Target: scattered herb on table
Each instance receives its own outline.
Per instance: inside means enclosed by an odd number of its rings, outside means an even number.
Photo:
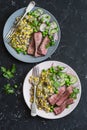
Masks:
[[[13,86],[12,87],[10,83],[4,85],[4,90],[6,94],[14,94],[15,92],[15,90],[18,86],[16,84]]]
[[[6,94],[13,94],[14,93],[14,89],[12,88],[10,84],[6,84],[5,86],[4,84],[4,90]]]
[[[13,78],[16,71],[16,65],[14,63],[11,68],[12,69],[7,69],[7,68],[2,66],[1,69],[2,74],[4,78],[9,79]],[[7,94],[14,94],[16,89],[18,88],[18,85],[16,84],[12,85],[9,83],[8,83],[4,85],[4,92]]]
[[[10,79],[13,78],[16,71],[16,67],[15,64],[13,64],[11,69],[6,69],[6,68],[2,66],[1,69],[1,70],[3,77],[8,78],[6,79]]]
[[[9,83],[7,84],[5,84],[4,87],[4,92],[7,94],[14,94],[15,93],[15,89],[18,87],[15,83],[15,85],[12,85]]]

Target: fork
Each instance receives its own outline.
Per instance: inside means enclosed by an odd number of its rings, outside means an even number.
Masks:
[[[36,108],[36,88],[38,84],[38,82],[33,82],[34,88],[34,100],[31,106],[31,116],[36,116],[37,115]],[[34,67],[33,70],[32,75],[35,77],[39,77],[39,67]]]
[[[27,13],[31,11],[34,7],[35,6],[35,2],[33,1],[31,1],[28,5],[26,9],[24,14],[16,25],[13,25],[13,26],[9,31],[4,38],[6,39],[4,40],[8,40],[10,35],[11,35],[19,24],[21,20],[25,17]]]

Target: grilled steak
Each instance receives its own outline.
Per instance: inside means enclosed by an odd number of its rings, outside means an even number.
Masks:
[[[47,50],[48,50],[46,47],[46,46],[50,41],[50,40],[47,35],[43,40],[38,50],[38,54],[45,55],[47,54]]]
[[[61,87],[58,94],[55,94],[48,98],[49,103],[52,105],[54,105],[60,98],[65,91],[65,86],[64,86],[62,87]]]
[[[56,105],[61,106],[61,105],[69,96],[73,91],[71,90],[73,90],[71,86],[70,87],[69,86],[65,92],[61,97],[56,103]]]
[[[72,104],[74,101],[74,99],[70,98],[68,99],[59,107],[55,107],[54,109],[54,113],[57,115],[64,111],[64,110],[67,106],[68,105]]]
[[[27,52],[28,54],[33,55],[34,55],[35,44],[34,41],[33,36],[32,38],[29,45]]]
[[[41,43],[42,39],[42,33],[40,32],[36,32],[35,34],[34,32],[34,36],[35,46],[35,54],[34,52],[35,57],[41,56],[39,55],[38,55],[37,51]]]

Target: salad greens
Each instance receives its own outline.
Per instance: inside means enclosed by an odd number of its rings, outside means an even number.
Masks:
[[[53,67],[54,66],[50,67],[49,72],[50,70],[51,75],[50,73],[50,80],[54,81],[53,82],[53,86],[55,87],[59,87],[65,85],[68,87],[69,86],[77,82],[77,80],[76,76],[71,75],[64,72],[62,71],[66,68],[62,67],[59,67],[61,66]]]
[[[51,21],[51,16],[49,14],[45,13],[44,13],[42,9],[37,9],[27,14],[28,16],[32,16],[33,18],[34,19],[30,22],[34,32],[36,32],[41,31],[43,36],[43,37],[48,36],[50,40],[50,43],[45,47],[47,48],[51,46],[55,45],[54,36],[54,34],[58,32],[59,31],[59,27],[58,27],[56,22],[55,21]]]

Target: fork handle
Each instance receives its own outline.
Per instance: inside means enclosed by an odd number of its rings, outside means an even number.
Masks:
[[[19,25],[20,21],[25,17],[27,13],[31,11],[34,7],[35,6],[35,2],[33,1],[31,1],[28,5],[24,14],[20,20],[17,24],[16,26]]]
[[[15,26],[17,27],[22,19],[26,16],[27,13],[31,11],[34,7],[35,6],[35,2],[33,1],[31,1],[28,5],[24,14],[17,24]],[[6,35],[6,37],[8,37],[13,33],[15,29],[13,28],[12,27]]]
[[[36,108],[36,104],[34,103],[32,103],[31,108],[31,116],[36,116],[37,115]]]
[[[36,101],[35,103],[36,99],[36,84],[34,87],[34,101],[31,106],[31,116],[36,116],[37,115],[36,108]]]
[[[36,84],[34,87],[34,104],[36,100]]]

